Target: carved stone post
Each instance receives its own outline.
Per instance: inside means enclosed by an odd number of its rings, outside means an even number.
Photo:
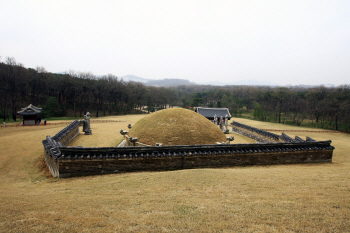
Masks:
[[[214,124],[217,125],[218,125],[218,121],[216,113],[214,116]]]

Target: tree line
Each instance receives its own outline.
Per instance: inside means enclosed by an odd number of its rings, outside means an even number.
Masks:
[[[173,87],[177,94],[177,96],[181,101],[182,106],[189,106],[227,107],[233,116],[250,116],[257,120],[263,121],[293,124],[298,126],[305,125],[321,128],[326,128],[350,132],[350,85],[344,85],[330,88],[322,86],[312,87],[314,88],[292,87],[243,86],[226,86],[222,87],[197,85],[198,86],[183,86]]]
[[[43,107],[43,117],[52,117],[71,116],[80,117],[88,111],[93,112],[94,116],[126,114],[133,112],[136,108],[141,110],[146,105],[148,111],[152,111],[157,108],[164,108],[168,105],[173,105],[176,99],[175,93],[172,91],[163,87],[146,86],[141,83],[131,82],[126,82],[111,74],[98,77],[88,72],[77,72],[70,70],[63,74],[49,73],[44,67],[26,68],[12,57],[7,57],[4,62],[0,62],[0,107],[1,105],[0,113],[4,121],[11,119],[16,121],[18,116],[16,114],[22,107],[32,104],[39,107]]]
[[[94,116],[128,114],[146,107],[147,112],[176,105],[185,107],[190,106],[227,107],[233,116],[240,117],[250,117],[257,120],[298,125],[302,125],[346,131],[350,131],[350,87],[346,85],[330,88],[320,86],[312,88],[292,87],[244,86],[224,86],[220,87],[208,85],[181,85],[167,88],[163,87],[147,86],[141,83],[133,82],[127,82],[111,74],[98,77],[88,72],[82,72],[68,71],[63,74],[49,73],[44,67],[26,68],[11,57],[7,57],[4,62],[0,62],[0,114],[4,121],[10,119],[16,120],[16,113],[22,107],[32,104],[43,108],[43,117],[54,117],[69,116],[80,117],[88,111]]]

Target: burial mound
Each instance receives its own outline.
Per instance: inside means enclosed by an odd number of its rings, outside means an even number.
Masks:
[[[172,109],[167,109],[158,111],[147,116],[138,121],[131,129],[128,134],[129,136],[138,138],[138,142],[153,146],[157,143],[160,143],[164,145],[191,145],[212,144],[216,144],[216,142],[226,142],[226,136],[219,128],[206,118],[199,114],[190,110],[178,108],[174,108]]]

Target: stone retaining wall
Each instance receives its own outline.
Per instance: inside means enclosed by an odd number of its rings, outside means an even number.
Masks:
[[[66,145],[76,137],[79,133],[79,129],[80,121],[76,120],[74,121],[59,132],[54,136],[51,138],[57,142],[59,142],[63,145],[65,146]]]
[[[44,148],[44,154],[45,160],[50,171],[53,177],[59,177],[59,163],[57,159],[61,154],[60,150],[59,148],[66,145],[76,137],[79,133],[79,129],[80,121],[76,120],[74,121],[51,138],[50,136],[47,136],[46,140],[42,141]]]
[[[271,143],[271,137],[269,143],[253,144],[230,144],[208,145],[190,145],[168,146],[145,146],[125,147],[126,139],[117,147],[99,147],[95,148],[69,147],[65,146],[75,137],[79,134],[79,121],[75,121],[52,137],[48,136],[43,142],[46,161],[51,173],[55,177],[64,177],[108,173],[124,172],[145,170],[149,171],[156,170],[166,170],[185,169],[207,167],[218,167],[250,165],[285,164],[304,163],[319,163],[332,162],[332,158],[334,147],[330,145],[332,141],[316,141],[310,138],[303,140],[299,138],[288,143]],[[260,135],[258,140],[267,142],[264,136]],[[250,132],[248,137],[255,137],[254,132]],[[239,129],[247,135],[246,129]],[[277,136],[268,134],[272,137]]]
[[[250,126],[234,121],[232,121],[231,126],[232,131],[243,135],[251,138],[259,142],[265,143],[274,142],[280,142],[281,140],[281,136],[267,131]]]
[[[59,173],[59,177],[65,177],[95,174],[112,173],[138,171],[167,170],[216,167],[226,167],[250,165],[292,164],[301,163],[323,163],[332,161],[332,150],[326,150],[321,152],[317,151],[299,151],[291,153],[289,152],[254,153],[240,154],[227,154],[200,156],[201,155],[186,157],[168,157],[136,158],[106,159],[78,160],[60,160]]]
[[[231,125],[231,129],[233,133],[234,132],[242,135],[253,139],[258,142],[263,143],[270,143],[277,142],[280,140],[276,140],[272,138],[266,137],[257,133],[251,131],[244,128],[239,127],[234,125]]]
[[[144,147],[117,147],[97,148],[59,147],[62,155],[58,158],[59,166],[59,177],[66,177],[86,174],[109,173],[148,170],[167,170],[184,169],[206,167],[220,167],[231,166],[254,165],[284,164],[305,163],[317,163],[332,162],[332,156],[334,147],[330,146],[331,141],[325,141],[321,142],[287,143],[246,144],[182,146]]]

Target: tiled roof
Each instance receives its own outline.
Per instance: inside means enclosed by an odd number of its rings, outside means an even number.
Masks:
[[[26,107],[22,108],[21,110],[16,113],[19,115],[36,115],[41,113],[42,112],[42,108],[37,107],[31,104]]]
[[[197,107],[197,113],[198,113],[209,119],[214,119],[215,114],[216,115],[218,119],[222,116],[224,119],[227,114],[229,120],[231,117],[231,115],[228,109],[229,108],[211,108]]]

